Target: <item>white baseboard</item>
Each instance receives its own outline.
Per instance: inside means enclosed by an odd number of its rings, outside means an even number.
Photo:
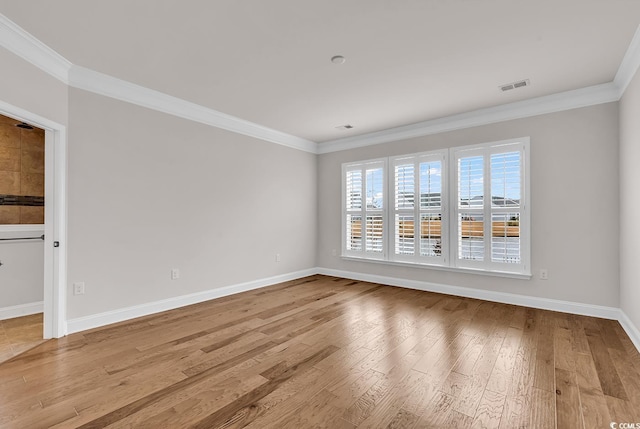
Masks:
[[[319,274],[413,289],[516,305],[554,311],[609,319],[618,320],[636,347],[640,352],[640,330],[636,327],[622,310],[618,308],[500,292],[391,277],[323,268],[313,268],[258,280],[186,295],[78,318],[67,320],[67,333],[74,333],[136,318],[242,292],[248,291],[312,275]],[[42,311],[42,302],[0,309],[0,321],[7,311],[24,311],[20,315],[32,314]],[[29,305],[33,307],[32,311],[28,312]]]
[[[69,334],[99,327],[177,308],[202,302],[213,299],[248,291],[288,281],[316,274],[318,269],[309,269],[233,285],[209,290],[148,303],[69,320],[67,322],[67,333]]]
[[[640,331],[629,318],[624,311],[620,309],[619,314],[619,322],[639,352],[640,350]]]
[[[18,317],[40,313],[43,313],[44,306],[42,301],[36,302],[7,307],[0,308],[0,320],[4,320]]]
[[[329,269],[319,268],[317,273],[345,278],[413,289],[471,298],[535,308],[596,317],[617,320],[620,312],[618,308],[571,302],[567,301],[500,292],[427,282],[353,272]]]
[[[621,325],[639,352],[640,352],[640,331],[620,308],[603,306],[559,300],[484,290],[419,281],[354,272],[322,268],[318,268],[316,274],[320,274],[350,279],[420,290],[478,299],[560,312],[617,320]]]

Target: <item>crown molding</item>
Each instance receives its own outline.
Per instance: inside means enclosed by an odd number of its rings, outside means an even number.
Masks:
[[[613,82],[603,84],[502,105],[472,111],[446,117],[347,138],[339,139],[318,144],[318,153],[322,154],[385,143],[473,127],[568,110],[611,102],[618,101],[620,97],[619,89]]]
[[[69,86],[123,101],[186,119],[278,144],[316,154],[316,143],[311,141],[259,125],[173,96],[101,73],[81,66],[72,65],[69,74]]]
[[[151,109],[248,136],[316,154],[316,143],[302,138],[272,129],[175,97],[82,67],[75,65],[23,29],[5,16],[0,13],[0,45],[9,51],[66,84],[70,86]]]
[[[64,83],[68,83],[68,74],[71,64],[68,60],[27,32],[4,15],[0,14],[0,46],[1,46]]]
[[[613,82],[615,83],[619,90],[620,98],[623,95],[631,81],[640,67],[640,25],[636,31],[617,72]]]
[[[473,111],[347,138],[317,143],[254,123],[148,88],[73,64],[0,13],[0,45],[16,55],[70,86],[179,117],[255,138],[316,154],[322,154],[445,132],[595,105],[619,100],[640,66],[640,25],[634,35],[613,82]]]

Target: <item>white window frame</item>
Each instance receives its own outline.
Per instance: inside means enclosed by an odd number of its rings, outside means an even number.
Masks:
[[[388,203],[387,166],[387,158],[383,159],[377,159],[354,163],[343,164],[342,169],[342,255],[345,256],[377,260],[385,260],[387,256],[388,230],[388,224],[387,207]],[[371,209],[367,207],[366,194],[366,171],[374,168],[382,168],[383,176],[382,191],[383,189],[383,207],[380,209]],[[367,251],[367,242],[366,219],[368,215],[381,216],[383,224],[382,239],[382,252],[377,252]],[[355,209],[347,210],[347,204],[346,181],[347,173],[351,171],[361,171],[362,176],[361,195],[361,208],[358,210]],[[361,215],[361,249],[357,250],[347,249],[347,219],[348,215]]]
[[[438,266],[447,266],[449,258],[448,221],[448,150],[438,150],[414,154],[390,157],[389,162],[388,180],[389,186],[387,207],[389,211],[389,218],[390,239],[388,245],[388,252],[390,261],[405,262]],[[436,211],[430,210],[423,210],[420,205],[421,193],[420,164],[425,162],[440,162],[442,186],[441,193],[441,207],[439,211],[441,216],[441,253],[440,257],[420,255],[421,241],[421,214]],[[412,208],[396,208],[396,166],[412,164],[414,171],[414,203]],[[414,220],[414,232],[413,254],[396,254],[396,236],[397,232],[396,215],[412,216]]]
[[[521,138],[490,143],[450,148],[450,175],[449,182],[453,184],[450,188],[450,196],[449,200],[452,208],[452,214],[450,218],[450,234],[451,239],[450,254],[450,260],[454,268],[477,270],[489,272],[500,272],[527,275],[531,275],[530,260],[530,208],[529,197],[530,193],[529,164],[529,138]],[[492,229],[492,214],[510,211],[503,208],[492,207],[491,183],[491,155],[511,152],[519,152],[521,165],[520,184],[520,205],[518,209],[520,213],[520,263],[507,263],[495,262],[491,261]],[[458,204],[458,159],[472,156],[483,156],[483,177],[484,197],[482,207],[462,210],[466,212],[475,212],[483,215],[484,257],[482,261],[459,259],[459,243],[458,218],[461,210]]]
[[[514,139],[438,150],[342,164],[342,233],[341,256],[346,259],[354,259],[381,263],[414,266],[443,270],[520,278],[531,278],[530,195],[530,174],[529,137]],[[419,166],[420,162],[442,159],[442,218],[441,222],[442,250],[442,257],[420,256],[418,238],[414,242],[415,250],[413,255],[395,255],[395,215],[404,212],[414,215],[414,237],[419,238],[420,218],[419,204],[414,204],[414,208],[397,210],[395,206],[395,167],[400,162],[414,162],[414,174],[419,177],[415,180],[414,197],[420,199]],[[506,153],[520,151],[520,175],[521,197],[519,210],[520,216],[520,263],[491,262],[492,214],[513,209],[491,207],[491,174],[490,163],[492,154]],[[482,209],[475,209],[483,213],[485,245],[485,256],[483,261],[462,260],[458,258],[458,217],[460,210],[458,203],[458,158],[478,154],[484,156],[483,182],[485,199]],[[379,210],[367,210],[365,193],[366,169],[383,167],[383,208]],[[367,214],[374,213],[383,217],[383,252],[366,252],[365,222]],[[348,212],[346,202],[346,176],[348,171],[360,169],[363,173],[362,209]],[[346,219],[348,214],[360,214],[362,218],[362,249],[357,251],[347,249]]]

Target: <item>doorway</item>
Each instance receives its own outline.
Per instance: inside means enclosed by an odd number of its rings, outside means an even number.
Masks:
[[[39,238],[43,247],[41,260],[42,296],[40,303],[42,318],[42,338],[46,339],[63,337],[66,333],[66,174],[66,130],[65,126],[7,103],[0,101],[0,114],[29,126],[43,130],[44,136],[44,203],[43,223],[39,225],[43,234],[34,236],[34,226],[16,225],[1,225],[0,229],[7,238]],[[4,319],[13,312],[17,316],[37,313],[37,303],[26,303],[6,307],[0,301],[0,316],[4,308]]]

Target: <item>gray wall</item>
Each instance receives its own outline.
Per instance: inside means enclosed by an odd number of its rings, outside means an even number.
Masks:
[[[620,198],[621,202],[620,219],[621,232],[620,237],[620,251],[621,255],[620,266],[621,307],[637,328],[640,329],[640,223],[638,219],[640,212],[640,200],[638,199],[640,183],[640,73],[636,73],[635,77],[627,89],[620,103]]]
[[[68,278],[69,284],[68,315],[69,319],[315,267],[317,210],[316,188],[317,160],[315,155],[218,129],[76,89],[70,89],[69,110]],[[86,295],[72,296],[71,283],[85,281]],[[181,279],[172,282],[169,271],[175,267],[181,270]],[[276,262],[275,253],[281,253],[281,262]]]
[[[619,248],[618,243],[619,189],[617,173],[619,163],[618,146],[618,103],[602,105],[534,117],[322,155],[319,159],[319,238],[318,261],[320,267],[481,289],[608,306],[619,307]],[[513,138],[531,136],[532,267],[535,275],[540,268],[548,268],[549,280],[521,280],[351,261],[332,256],[332,249],[341,250],[341,163]]]
[[[2,265],[0,269],[0,309],[15,306],[43,301],[44,297],[44,245],[41,240],[33,241],[16,241],[0,242],[0,261]],[[0,238],[7,238],[39,236],[44,233],[42,227],[35,226],[31,229],[16,232],[4,232],[0,227]]]
[[[0,82],[0,100],[64,125],[67,125],[68,109],[68,95],[67,86],[63,83],[6,50],[0,47],[0,60],[2,75]]]

